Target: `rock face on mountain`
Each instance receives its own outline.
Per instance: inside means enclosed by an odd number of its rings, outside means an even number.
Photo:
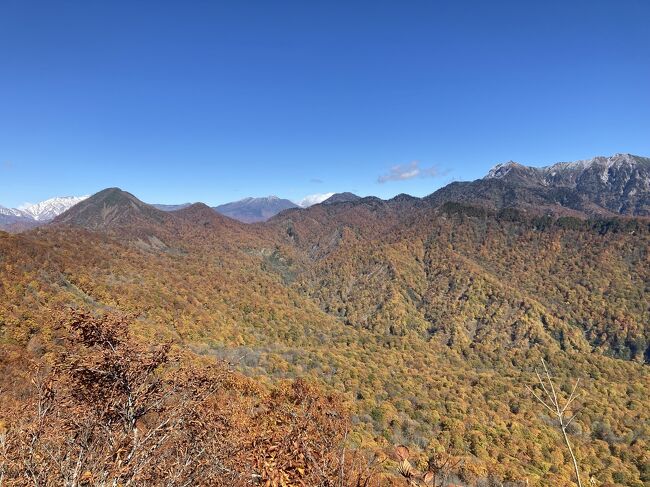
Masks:
[[[610,157],[598,157],[588,160],[572,162],[562,162],[541,168],[525,166],[512,161],[498,165],[491,169],[485,178],[471,182],[455,182],[435,192],[426,199],[433,204],[452,202],[479,204],[498,209],[509,207],[518,207],[525,210],[596,214],[617,214],[641,216],[650,216],[650,159],[628,154],[617,154]]]
[[[268,196],[270,197],[248,198],[214,207],[214,209],[221,214],[245,223],[251,223],[265,221],[284,210],[299,207],[296,204],[286,199],[282,199],[275,196]]]
[[[141,201],[131,194],[118,188],[108,188],[97,193],[81,202],[55,218],[52,223],[56,225],[72,225],[94,230],[114,228],[125,226],[144,226],[150,224],[162,224],[170,218],[169,214]]]

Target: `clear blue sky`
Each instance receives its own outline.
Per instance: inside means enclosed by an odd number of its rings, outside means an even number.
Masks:
[[[646,0],[481,1],[231,1],[54,1],[6,0],[0,2],[0,205],[13,206],[54,196],[92,193],[108,186],[120,186],[148,202],[173,203],[195,200],[215,204],[245,197],[272,194],[297,199],[312,193],[347,190],[386,197],[402,192],[423,196],[454,179],[474,179],[483,175],[493,164],[511,159],[534,165],[626,152],[650,156],[650,2]],[[414,174],[419,167],[419,178],[392,180]]]

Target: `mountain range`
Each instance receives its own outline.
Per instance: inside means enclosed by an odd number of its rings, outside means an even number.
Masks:
[[[534,212],[545,211],[556,213],[566,213],[596,215],[625,215],[650,216],[650,158],[624,154],[617,154],[610,157],[601,157],[575,162],[561,162],[542,168],[524,166],[513,161],[493,167],[484,178],[473,182],[454,182],[427,197],[434,204],[450,201],[478,204],[498,209],[512,207]]]
[[[438,205],[448,202],[474,204],[493,209],[514,207],[535,213],[546,212],[557,214],[586,215],[620,215],[650,216],[650,158],[624,154],[616,154],[609,157],[596,157],[592,159],[573,162],[562,162],[544,167],[530,167],[512,161],[494,166],[484,178],[470,182],[454,182],[421,199],[423,203]],[[19,209],[0,207],[0,230],[11,231],[21,231],[47,223],[71,207],[87,198],[82,196],[54,198]],[[301,208],[292,201],[273,196],[255,198],[251,197],[213,207],[218,213],[245,223],[265,222],[282,211]],[[352,193],[336,193],[319,204],[349,203],[362,199]],[[173,205],[157,203],[151,206],[164,211],[175,211],[188,207],[190,203]],[[420,199],[400,194],[397,198],[410,198],[415,201]]]
[[[546,212],[557,214],[586,215],[623,215],[650,216],[650,158],[624,154],[616,154],[610,157],[597,157],[587,160],[572,162],[561,162],[545,167],[530,167],[512,161],[495,165],[484,178],[469,182],[454,182],[421,199],[402,194],[393,199],[406,198],[435,206],[448,202],[475,204],[494,209],[514,207],[535,213]],[[52,198],[20,209],[0,207],[0,230],[11,231],[22,231],[46,223],[89,196]],[[301,208],[292,201],[274,196],[249,198],[213,207],[218,213],[245,223],[265,222],[282,211]],[[362,198],[352,193],[336,193],[320,203],[325,205],[354,202]],[[154,204],[155,208],[169,212],[187,208],[190,203],[176,205]]]
[[[49,222],[72,206],[89,197],[83,196],[81,197],[60,197],[52,198],[36,204],[27,205],[21,209],[0,207],[0,230],[15,232],[31,229]],[[216,212],[245,223],[252,223],[265,221],[284,210],[300,206],[287,199],[283,199],[276,196],[250,197],[240,200],[213,207]],[[168,212],[177,211],[189,207],[192,203],[183,203],[181,204],[151,204],[157,209]]]
[[[510,162],[495,167],[483,180],[451,184],[423,198],[400,194],[388,200],[342,193],[308,208],[286,208],[262,223],[250,225],[221,214],[203,203],[160,209],[119,188],[108,188],[74,205],[40,228],[18,234],[0,233],[0,343],[12,353],[0,354],[0,384],[19,384],[28,367],[21,357],[48,357],[66,343],[59,318],[74,308],[94,314],[120,313],[133,318],[130,329],[140,339],[151,344],[170,343],[193,356],[191,364],[221,359],[264,383],[300,377],[346,399],[351,414],[350,441],[380,455],[389,445],[406,444],[418,463],[432,452],[450,451],[463,460],[463,485],[571,485],[572,469],[558,447],[563,437],[525,387],[535,382],[534,370],[542,357],[549,366],[564,398],[571,394],[571,384],[580,378],[580,413],[567,430],[587,475],[604,485],[642,485],[649,480],[648,448],[650,339],[648,158],[619,155],[534,169]]]

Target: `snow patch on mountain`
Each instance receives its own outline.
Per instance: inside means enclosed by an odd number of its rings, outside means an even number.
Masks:
[[[89,197],[89,195],[84,196],[58,197],[51,198],[46,200],[23,208],[22,211],[30,215],[35,220],[41,222],[51,220],[60,214],[64,212],[73,206]]]
[[[649,159],[624,153],[618,153],[612,156],[598,156],[591,159],[580,160],[571,162],[559,162],[548,166],[540,167],[532,167],[524,166],[516,162],[512,161],[496,164],[487,174],[483,179],[500,179],[505,177],[514,169],[519,168],[534,172],[543,177],[556,177],[557,175],[569,172],[581,172],[593,168],[598,168],[602,182],[607,183],[610,177],[611,169],[617,169],[625,166],[633,168],[644,162],[646,165]]]
[[[0,205],[0,215],[6,216],[10,216],[20,218],[32,218],[31,215],[30,215],[23,211],[19,209],[11,208],[7,208],[3,206]]]
[[[491,168],[487,175],[483,179],[497,179],[502,178],[508,174],[512,169],[520,165],[513,161],[508,161],[508,162],[496,164],[495,166]]]
[[[31,219],[38,222],[46,222],[56,217],[78,203],[88,198],[90,196],[72,196],[70,197],[55,197],[38,203],[21,205],[19,208],[7,208],[0,206],[0,215]]]

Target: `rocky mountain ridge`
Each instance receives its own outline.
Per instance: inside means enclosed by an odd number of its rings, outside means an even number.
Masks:
[[[466,182],[453,182],[423,198],[401,194],[387,201],[388,204],[397,205],[405,211],[414,206],[439,206],[449,203],[467,204],[497,210],[513,208],[532,213],[546,213],[587,217],[624,215],[631,216],[650,216],[650,158],[626,154],[617,154],[607,157],[601,156],[590,159],[571,162],[560,162],[544,167],[526,166],[513,161],[497,164],[482,179]],[[49,222],[73,206],[86,200],[88,196],[55,198],[21,209],[0,207],[0,230],[21,231]],[[296,211],[307,211],[291,201],[274,196],[264,197],[250,197],[211,208],[224,216],[246,223],[264,222],[287,210]],[[360,204],[384,201],[374,197],[361,198],[351,192],[334,194],[317,205]],[[175,205],[163,204],[147,205],[152,209],[173,212],[189,207],[190,203]]]
[[[474,204],[497,209],[515,207],[526,211],[582,215],[613,215],[650,216],[650,159],[629,154],[616,154],[609,157],[596,157],[591,159],[572,162],[560,162],[546,167],[531,167],[512,161],[494,166],[484,178],[470,182],[453,182],[426,198],[433,204],[452,202]]]

